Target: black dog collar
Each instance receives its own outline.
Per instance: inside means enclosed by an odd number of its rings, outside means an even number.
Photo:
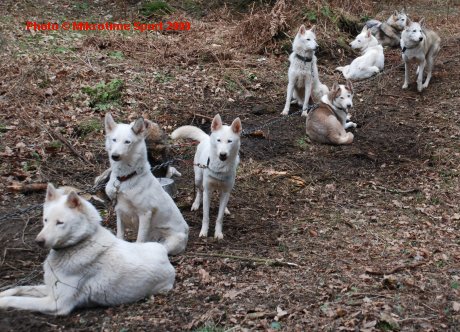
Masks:
[[[302,56],[296,53],[295,52],[295,56],[302,61],[306,63],[310,62],[312,61],[312,57],[309,58],[307,57]]]

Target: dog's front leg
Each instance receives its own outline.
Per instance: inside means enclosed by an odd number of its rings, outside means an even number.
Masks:
[[[210,200],[210,189],[208,188],[204,188],[203,193],[203,212],[202,227],[200,232],[199,237],[207,237],[209,226],[209,220]]]
[[[20,286],[6,290],[2,292],[0,292],[0,297],[13,296],[24,296],[39,297],[43,297],[47,295],[48,291],[48,289],[46,285],[39,285],[35,286]]]
[[[146,242],[150,240],[150,230],[152,222],[152,217],[155,213],[157,209],[152,209],[152,210],[145,213],[139,215],[139,225],[138,234],[136,242],[141,243]]]
[[[125,226],[123,222],[122,217],[120,212],[118,212],[116,213],[117,221],[117,232],[116,236],[121,239],[124,239],[125,230]]]
[[[230,192],[222,192],[220,196],[220,201],[218,214],[216,222],[215,230],[215,234],[214,237],[218,239],[223,239],[223,234],[222,230],[223,226],[223,220],[226,207],[228,203],[230,195]]]
[[[67,303],[61,298],[53,298],[50,294],[45,297],[32,297],[12,296],[0,297],[0,307],[5,309],[10,308],[24,310],[36,311],[41,312],[46,314],[61,315],[65,315],[69,313],[73,308],[72,303]]]
[[[287,88],[287,93],[285,106],[281,114],[282,115],[288,115],[289,111],[289,108],[290,104],[294,89],[295,81],[294,79],[289,78],[289,82]]]
[[[312,79],[310,75],[307,75],[305,83],[305,93],[303,105],[302,110],[302,116],[306,116],[307,115],[308,105],[310,99],[312,88]]]
[[[425,58],[422,62],[420,62],[418,69],[417,86],[417,88],[418,92],[422,92],[423,88],[423,73],[425,68],[426,62]]]
[[[405,68],[404,85],[403,83],[402,89],[406,89],[408,88],[409,80],[409,67],[408,63],[405,58],[404,60],[405,62],[404,61]]]

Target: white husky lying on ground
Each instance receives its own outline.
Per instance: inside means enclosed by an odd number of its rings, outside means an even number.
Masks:
[[[288,81],[286,101],[284,108],[281,114],[286,116],[289,112],[289,109],[292,97],[302,107],[303,111],[307,110],[309,101],[311,96],[318,100],[324,95],[328,93],[328,89],[326,85],[322,84],[319,79],[317,64],[317,59],[315,55],[315,51],[318,46],[316,42],[315,28],[314,26],[308,31],[303,24],[299,29],[292,46],[293,51],[289,58],[290,64],[288,72]]]
[[[335,69],[342,72],[345,79],[356,80],[368,78],[384,69],[384,58],[383,47],[379,44],[377,40],[365,26],[361,33],[350,44],[352,48],[361,50],[362,55],[353,60],[351,64],[343,67],[338,67]]]
[[[174,286],[175,272],[169,261],[165,247],[158,243],[129,243],[115,237],[111,232],[100,225],[101,218],[95,207],[74,192],[66,195],[49,184],[46,195],[43,216],[44,225],[36,240],[37,244],[51,250],[44,264],[44,284],[36,286],[20,286],[0,293],[0,308],[12,308],[36,311],[48,314],[65,315],[71,312],[74,308],[98,305],[109,306],[136,301],[150,295],[168,291]]]
[[[191,209],[193,211],[198,209],[201,203],[201,199],[203,194],[203,216],[202,227],[199,236],[206,237],[208,233],[209,223],[209,215],[211,195],[212,191],[217,190],[220,194],[220,201],[214,236],[219,239],[223,238],[222,228],[224,213],[229,213],[226,207],[235,182],[236,172],[239,162],[240,137],[242,130],[241,120],[237,118],[232,122],[231,126],[223,125],[220,115],[217,114],[212,121],[211,128],[212,132],[210,136],[205,133],[199,128],[192,126],[183,126],[177,129],[171,134],[171,138],[175,139],[182,138],[188,138],[200,141],[194,159],[195,182],[196,190],[196,197]]]
[[[109,157],[112,171],[106,187],[106,193],[116,204],[115,208],[117,215],[117,236],[123,239],[126,225],[138,227],[137,242],[158,241],[164,244],[170,254],[177,254],[185,250],[188,238],[189,228],[180,211],[171,197],[164,190],[156,178],[152,175],[148,161],[145,140],[151,122],[142,118],[137,119],[133,124],[116,124],[109,112],[105,118],[106,140],[106,147]]]

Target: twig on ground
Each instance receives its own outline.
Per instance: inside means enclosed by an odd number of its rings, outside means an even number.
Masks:
[[[188,256],[208,257],[225,258],[233,259],[238,260],[249,261],[262,264],[269,266],[282,266],[295,267],[299,267],[299,265],[295,263],[282,261],[278,260],[261,258],[255,257],[247,257],[231,255],[226,254],[210,253],[189,253]]]
[[[57,132],[50,128],[47,129],[51,135],[58,139],[68,147],[74,155],[75,155],[87,164],[92,165],[92,163],[86,158],[77,151],[61,134]]]
[[[423,261],[412,264],[405,265],[403,264],[399,265],[390,270],[386,271],[378,270],[380,271],[375,271],[370,268],[366,268],[365,272],[368,274],[375,275],[388,275],[393,274],[400,271],[404,269],[412,269],[425,264],[428,262]]]

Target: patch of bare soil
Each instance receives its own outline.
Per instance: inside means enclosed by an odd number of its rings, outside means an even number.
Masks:
[[[189,212],[194,193],[191,161],[195,147],[190,144],[173,144],[173,155],[185,160],[174,165],[184,174],[178,181],[177,203],[191,227],[188,248],[184,254],[170,258],[177,271],[176,287],[168,294],[117,307],[78,310],[66,317],[50,317],[35,313],[0,309],[0,331],[85,331],[89,330],[222,331],[232,330],[335,331],[457,331],[460,325],[460,189],[459,172],[460,153],[459,90],[459,5],[414,0],[406,8],[414,19],[424,16],[429,26],[439,32],[443,44],[429,87],[420,95],[413,82],[407,91],[401,89],[404,71],[399,50],[386,50],[385,71],[375,77],[355,84],[353,119],[358,124],[353,145],[338,147],[312,144],[305,135],[305,120],[297,114],[262,129],[263,137],[243,137],[238,179],[228,207],[232,214],[224,219],[224,241],[198,238],[202,214]],[[117,120],[125,122],[142,115],[159,123],[168,133],[180,125],[193,124],[209,131],[209,119],[219,112],[227,123],[239,115],[245,129],[255,128],[280,118],[287,80],[287,54],[282,51],[287,38],[259,45],[260,39],[249,39],[254,43],[252,51],[241,46],[241,31],[250,31],[250,19],[267,17],[271,6],[256,7],[253,12],[236,16],[226,7],[204,13],[199,21],[180,6],[168,19],[191,21],[192,31],[176,33],[120,33],[24,32],[24,21],[64,17],[68,20],[102,20],[110,14],[116,17],[136,17],[140,5],[82,2],[74,5],[5,1],[0,6],[6,17],[0,18],[0,45],[4,54],[0,66],[0,179],[0,216],[43,201],[44,193],[18,193],[7,190],[8,185],[51,182],[85,189],[91,187],[93,179],[107,167],[102,126],[103,111],[96,111],[83,88],[122,79],[122,96],[109,107]],[[34,245],[33,239],[41,228],[40,209],[0,221],[0,291],[16,285],[36,284],[42,281],[41,264],[48,253]],[[323,3],[310,1],[303,8],[304,18],[288,5],[286,13],[290,36],[312,9],[318,16],[318,39],[352,38],[320,20],[329,15]],[[343,79],[331,69],[352,59],[350,50],[343,52],[323,48],[319,61],[322,81],[328,85]],[[355,7],[344,0],[339,12],[363,10],[383,20],[395,9],[390,5]],[[113,216],[104,223],[114,230]],[[215,216],[218,208],[215,200],[211,213]],[[339,7],[326,7],[338,14]],[[266,47],[267,53],[257,54]]]

